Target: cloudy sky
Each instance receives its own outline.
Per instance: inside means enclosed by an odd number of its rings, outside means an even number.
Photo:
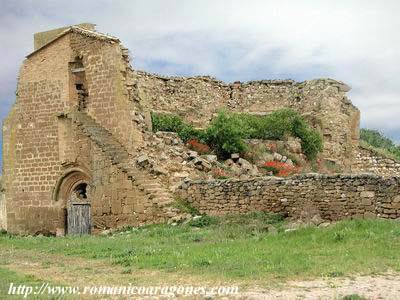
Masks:
[[[362,126],[379,129],[400,143],[400,31],[400,0],[370,0],[366,1],[350,0],[254,0],[248,1],[230,0],[107,0],[57,0],[0,0],[0,119],[4,118],[13,102],[18,69],[23,59],[33,49],[33,33],[73,24],[88,22],[97,24],[97,30],[119,37],[132,52],[134,68],[169,75],[193,75],[208,74],[228,82],[240,80],[291,78],[299,81],[321,77],[328,77],[344,81],[353,88],[349,96],[362,112]]]

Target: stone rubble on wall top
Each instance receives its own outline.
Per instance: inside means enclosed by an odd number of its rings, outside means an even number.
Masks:
[[[252,85],[287,85],[292,86],[297,85],[301,86],[308,85],[331,85],[338,88],[340,92],[347,92],[351,90],[350,86],[340,81],[328,78],[323,78],[308,80],[301,82],[297,82],[291,79],[253,80],[254,81],[243,82],[237,81],[233,83],[226,83],[214,77],[206,75],[192,76],[185,77],[183,76],[167,76],[148,72],[144,71],[136,70],[134,72],[138,75],[144,77],[154,78],[166,81],[174,81],[197,80],[211,82],[218,85],[222,87],[236,87]]]
[[[234,178],[226,179],[197,180],[189,181],[193,184],[205,183],[214,184],[225,184],[234,183],[245,183],[261,181],[285,181],[289,182],[297,180],[318,179],[354,179],[366,180],[371,179],[376,179],[400,181],[400,176],[387,177],[383,177],[375,174],[370,173],[358,174],[334,174],[334,175],[315,173],[309,173],[305,174],[297,174],[290,177],[263,176],[258,176],[245,179]]]

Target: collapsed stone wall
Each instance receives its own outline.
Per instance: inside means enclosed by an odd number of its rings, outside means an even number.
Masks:
[[[385,178],[374,175],[329,175],[307,174],[286,178],[255,178],[247,180],[227,180],[195,181],[183,184],[178,195],[203,212],[212,215],[220,215],[232,213],[244,213],[252,211],[260,211],[280,213],[292,218],[307,218],[317,214],[324,219],[334,221],[349,218],[377,217],[394,219],[400,217],[400,177]]]
[[[135,186],[129,176],[111,162],[109,158],[104,155],[102,149],[92,143],[92,179],[89,197],[91,200],[93,229],[94,233],[98,232],[105,229],[116,228],[122,228],[128,226],[139,226],[147,224],[161,223],[165,221],[165,216],[155,203],[149,200],[144,191]]]
[[[339,165],[348,169],[351,164],[352,154],[359,141],[359,112],[346,97],[346,92],[351,88],[340,82],[329,79],[312,80],[299,83],[291,80],[272,80],[254,81],[243,83],[226,84],[211,77],[165,77],[138,71],[131,70],[128,75],[129,80],[134,88],[130,98],[140,104],[144,110],[177,114],[197,126],[203,127],[211,120],[218,110],[223,108],[238,112],[245,112],[263,115],[282,108],[293,108],[308,119],[313,126],[321,131],[324,138],[324,145],[323,156]]]
[[[354,163],[352,167],[352,171],[356,173],[370,173],[377,174],[383,176],[400,176],[400,162],[391,158],[384,156],[376,151],[360,146],[357,150],[355,154]]]

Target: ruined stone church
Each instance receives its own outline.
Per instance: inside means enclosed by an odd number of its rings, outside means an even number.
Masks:
[[[228,187],[224,199],[208,195],[209,191],[221,192],[220,185],[215,183],[207,188],[190,186],[191,169],[181,162],[172,170],[162,170],[162,163],[177,158],[185,160],[183,146],[173,137],[152,132],[151,113],[177,114],[196,126],[205,126],[220,108],[224,108],[237,112],[264,114],[286,107],[294,109],[303,115],[322,134],[324,142],[322,156],[348,173],[358,174],[365,172],[386,176],[400,175],[400,163],[359,146],[359,111],[345,95],[351,88],[338,80],[318,79],[298,83],[291,80],[267,80],[227,84],[210,77],[165,77],[133,69],[130,63],[129,53],[118,38],[97,32],[91,23],[72,26],[34,34],[34,51],[27,55],[20,69],[15,103],[3,125],[3,166],[4,196],[0,202],[0,226],[11,233],[47,233],[61,235],[68,233],[97,232],[104,229],[164,222],[181,213],[172,204],[176,198],[177,186],[184,182],[181,194],[207,213],[217,213],[224,211],[240,212],[253,209],[280,211],[286,209],[292,194],[262,194],[250,189],[245,195],[248,184],[238,181],[244,188]],[[355,214],[366,213],[374,214],[385,213],[388,217],[397,218],[400,210],[395,204],[390,212],[377,211],[377,202],[397,203],[399,191],[398,180],[391,183],[389,191],[382,189],[389,179],[360,176],[355,183],[337,185],[338,198],[344,199],[339,209]],[[283,183],[279,179],[270,179],[268,185],[260,185],[271,191],[281,191]],[[353,208],[349,206],[356,196],[368,200]],[[365,180],[375,180],[374,185],[364,184]],[[307,179],[309,188],[313,190],[314,183]],[[213,206],[207,206],[206,194]],[[270,184],[275,180],[279,187]],[[353,184],[360,186],[353,191]],[[325,206],[319,211],[327,211]],[[317,198],[326,196],[313,195]]]

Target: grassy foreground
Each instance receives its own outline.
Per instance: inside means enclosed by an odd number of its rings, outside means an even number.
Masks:
[[[107,236],[63,237],[65,238],[19,236],[0,234],[0,249],[19,249],[70,256],[75,256],[90,260],[103,259],[124,267],[128,273],[136,269],[155,270],[200,276],[209,279],[218,279],[248,283],[252,282],[259,283],[273,280],[284,281],[289,279],[328,276],[333,277],[358,273],[365,274],[384,272],[390,269],[400,272],[400,222],[387,220],[355,220],[343,221],[325,228],[308,227],[285,233],[284,226],[285,222],[277,217],[258,213],[245,216],[229,216],[217,219],[209,218],[191,224],[175,226],[165,225],[148,226],[140,229],[129,229]],[[275,234],[267,232],[268,224],[273,224],[279,231]]]

